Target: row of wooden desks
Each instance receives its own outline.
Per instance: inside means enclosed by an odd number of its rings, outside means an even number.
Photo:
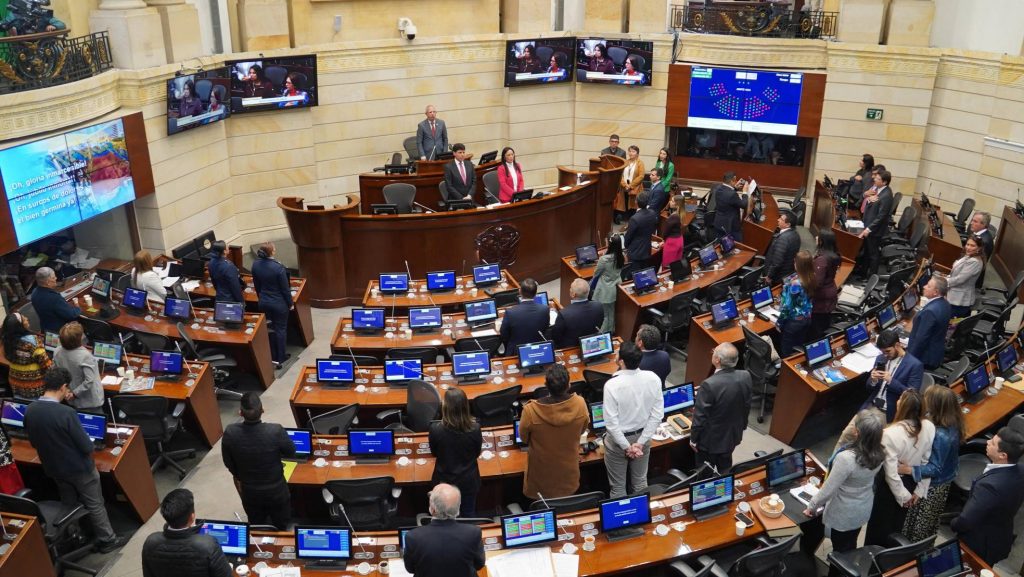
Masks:
[[[306,288],[306,279],[295,277],[289,279],[294,306],[290,313],[289,324],[295,328],[303,346],[309,346],[314,339],[309,294]],[[248,310],[253,310],[258,303],[258,296],[255,291],[252,274],[243,273],[241,277],[246,287],[243,291],[243,297]],[[199,285],[189,292],[194,296],[214,298],[216,294],[213,284],[210,280],[206,279],[199,282]]]
[[[378,280],[371,280],[368,284],[362,300],[363,307],[382,307],[393,311],[397,309],[406,314],[408,308],[440,306],[446,312],[461,311],[465,303],[488,298],[493,293],[519,289],[519,284],[510,271],[502,269],[501,279],[495,284],[480,288],[475,287],[472,275],[456,276],[456,290],[441,292],[430,292],[427,288],[426,280],[409,279],[409,292],[387,294],[381,293]]]

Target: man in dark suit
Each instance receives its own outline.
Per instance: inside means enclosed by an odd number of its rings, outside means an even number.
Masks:
[[[994,239],[992,234],[988,229],[991,219],[990,213],[978,211],[974,214],[968,226],[968,232],[979,240],[984,250],[986,259],[990,259],[994,248]]]
[[[55,272],[50,267],[42,267],[37,270],[35,277],[37,285],[31,296],[31,301],[40,321],[41,330],[58,333],[63,325],[78,318],[81,313],[80,309],[69,304],[55,289],[57,281]]]
[[[878,357],[866,385],[870,393],[861,408],[875,407],[885,412],[887,422],[891,422],[894,416],[898,399],[906,389],[914,389],[920,391],[924,369],[921,361],[904,351],[899,341],[898,334],[891,330],[883,330],[876,339],[876,346],[883,352]]]
[[[742,218],[741,211],[747,210],[749,201],[737,192],[737,188],[745,184],[736,176],[735,172],[729,171],[724,174],[722,182],[716,185],[711,194],[714,199],[714,208],[708,208],[715,211],[714,225],[717,236],[731,235],[737,241],[743,241],[742,228]]]
[[[636,337],[635,344],[639,347],[643,354],[640,364],[639,369],[653,372],[659,377],[663,386],[671,370],[671,363],[669,354],[660,348],[661,340],[661,333],[655,326],[644,324],[639,327]]]
[[[445,121],[438,119],[436,109],[432,104],[427,106],[425,111],[426,119],[420,122],[417,128],[417,149],[421,160],[432,160],[448,150],[448,138]]]
[[[651,170],[649,174],[652,185],[649,191],[650,194],[648,204],[649,208],[657,214],[661,212],[668,203],[669,197],[669,192],[664,187],[662,180],[664,176],[664,169],[657,167]]]
[[[746,426],[751,405],[752,381],[748,371],[735,369],[739,359],[737,348],[729,342],[717,345],[712,354],[712,363],[716,372],[701,384],[696,394],[694,414],[692,420],[690,444],[696,452],[696,461],[698,465],[705,462],[715,467],[720,474],[725,474],[732,466],[732,452],[741,441]]]
[[[199,533],[200,526],[196,524],[194,496],[188,489],[178,488],[167,494],[161,503],[160,511],[166,522],[162,531],[150,534],[144,542],[141,555],[143,577],[231,577],[233,572],[217,539],[212,535]]]
[[[764,275],[771,285],[779,284],[788,276],[793,274],[795,257],[800,248],[800,236],[793,227],[795,217],[790,211],[782,211],[779,216],[777,222],[779,229],[778,233],[774,236],[767,250],[764,267]]]
[[[864,260],[865,276],[876,274],[879,266],[881,249],[881,240],[888,234],[893,203],[893,194],[889,185],[891,181],[891,173],[887,171],[881,171],[874,175],[874,184],[878,191],[877,195],[868,200],[864,215],[864,230],[859,234],[860,238],[865,239],[862,249],[862,256]]]
[[[534,301],[538,285],[531,277],[520,282],[520,303],[507,309],[501,323],[500,332],[501,339],[505,346],[505,356],[516,356],[519,345],[541,341],[543,333],[550,325],[549,308]]]
[[[572,283],[569,290],[571,302],[559,312],[552,328],[551,336],[556,348],[578,346],[580,337],[600,332],[604,319],[604,311],[601,303],[588,300],[590,288],[589,284],[585,279],[577,278]]]
[[[1024,436],[1009,427],[1004,427],[986,443],[986,454],[992,462],[974,482],[968,499],[960,514],[952,521],[951,527],[965,544],[988,564],[992,566],[1009,555],[1014,541],[1014,518],[1024,499],[1024,463],[1019,462],[1024,451]]]
[[[407,535],[403,560],[406,570],[418,577],[475,577],[485,563],[481,531],[478,526],[456,522],[460,508],[461,497],[458,488],[442,483],[435,486],[429,494],[429,511],[432,517],[430,524],[414,529]]]
[[[920,360],[926,370],[934,370],[942,363],[945,352],[945,341],[951,315],[951,306],[945,297],[949,286],[945,278],[933,275],[922,291],[924,297],[930,299],[928,303],[917,312],[914,318],[907,348],[907,353]]]
[[[608,154],[617,156],[624,159],[628,156],[624,149],[619,148],[620,138],[616,133],[609,136],[609,146],[601,150],[600,154],[603,155]]]
[[[461,143],[453,144],[454,159],[445,165],[444,174],[444,179],[450,200],[456,200],[466,198],[472,199],[475,191],[475,175],[473,163],[465,158],[465,145]]]
[[[638,209],[629,220],[624,237],[625,251],[630,264],[630,269],[634,271],[644,267],[651,258],[651,244],[652,236],[656,233],[659,219],[658,214],[648,208],[650,197],[650,191],[643,191],[638,195],[637,200]]]

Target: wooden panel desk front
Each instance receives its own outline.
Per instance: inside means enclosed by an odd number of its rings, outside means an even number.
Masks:
[[[577,266],[575,255],[562,257],[560,264],[560,302],[571,302],[569,291],[572,282],[577,278],[581,278],[589,282],[593,277],[596,267],[596,263],[589,266]],[[662,248],[662,238],[656,235],[651,238],[651,254],[652,258],[659,254]],[[694,217],[692,212],[688,212],[685,217],[684,226],[688,225]],[[603,256],[607,251],[607,246],[603,246],[598,249],[598,257]],[[657,260],[660,263],[660,256]]]
[[[848,232],[836,224],[836,215],[839,208],[831,193],[820,181],[815,181],[814,202],[811,215],[811,232],[817,235],[819,230],[826,230],[830,229],[835,233],[837,246],[840,255],[852,260],[856,260],[864,240]]]
[[[0,516],[6,538],[0,539],[0,544],[7,544],[11,546],[0,558],[0,575],[15,577],[56,577],[50,554],[39,521],[34,517],[8,512],[3,512]]]
[[[519,284],[509,270],[501,269],[502,278],[499,283],[478,289],[473,285],[473,274],[456,276],[456,290],[441,292],[431,292],[427,290],[426,280],[414,279],[409,280],[409,291],[395,294],[382,294],[379,289],[379,279],[369,280],[361,303],[365,307],[385,307],[391,315],[391,309],[400,309],[399,313],[406,314],[409,307],[425,307],[440,306],[443,310],[451,312],[461,311],[465,303],[490,298],[489,293],[519,289]]]
[[[444,179],[444,165],[449,161],[417,161],[417,167],[423,167],[413,174],[386,174],[382,172],[365,173],[359,174],[359,186],[361,201],[361,214],[371,214],[371,205],[386,203],[382,189],[389,184],[398,183],[410,184],[416,187],[416,202],[432,209],[437,209],[441,199],[439,185]],[[484,204],[484,192],[483,175],[496,170],[502,162],[496,161],[473,167],[476,177],[476,191],[472,199],[479,204]]]
[[[963,249],[958,232],[953,223],[952,219],[943,213],[940,206],[933,205],[930,212],[921,205],[920,199],[913,199],[912,205],[918,210],[917,221],[924,224],[929,235],[928,247],[934,258],[934,262],[948,268],[952,267],[953,263],[963,254]],[[932,211],[941,224],[942,230],[942,237],[938,236],[932,228],[927,214]]]
[[[716,329],[711,326],[711,313],[706,313],[692,318],[689,331],[686,382],[701,383],[712,372],[711,355],[714,348],[723,343],[729,342],[736,346],[742,356],[745,340],[741,323],[745,323],[746,327],[760,335],[764,335],[775,328],[775,324],[756,316],[752,323],[747,321],[746,317],[752,307],[752,302],[748,299],[737,303],[737,307],[741,321],[734,323],[723,329]],[[855,263],[843,257],[836,275],[836,285],[842,286],[852,271]],[[777,285],[771,289],[776,300],[774,307],[778,308],[778,300],[783,285]]]
[[[142,434],[138,427],[127,425],[118,426],[130,429],[129,433],[120,435],[122,440],[121,451],[117,456],[111,453],[116,446],[117,435],[111,432],[113,428],[108,428],[105,449],[93,453],[94,461],[109,499],[120,494],[124,497],[139,520],[145,523],[159,507],[159,501]],[[26,438],[11,438],[12,453],[20,469],[28,473],[30,469],[37,469],[41,475],[42,469],[38,454]]]
[[[294,309],[290,311],[289,323],[296,328],[303,346],[309,346],[313,340],[313,324],[311,316],[311,304],[309,293],[306,289],[307,279],[293,276],[290,280]],[[242,294],[249,311],[254,306],[258,304],[258,297],[255,291],[251,274],[241,274],[246,287]],[[211,281],[207,278],[200,282],[198,287],[190,292],[195,295],[213,298],[216,292]]]
[[[778,203],[771,193],[763,191],[762,196],[763,211],[760,220],[755,223],[749,216],[742,221],[743,243],[755,250],[757,254],[765,254],[770,243],[775,230],[780,213]]]
[[[1014,212],[1012,207],[1007,204],[1003,206],[1000,224],[994,244],[993,257],[990,261],[1003,282],[1005,286],[1012,286],[1015,277],[1020,271],[1024,271],[1024,221]],[[1024,300],[1024,286],[1019,293]]]

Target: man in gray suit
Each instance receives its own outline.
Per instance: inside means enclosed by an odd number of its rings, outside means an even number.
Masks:
[[[420,160],[434,159],[440,154],[448,151],[448,137],[445,122],[436,118],[437,114],[435,106],[431,104],[427,106],[425,111],[426,119],[419,123],[417,130],[417,146]]]
[[[696,450],[696,465],[706,462],[715,467],[720,474],[726,474],[732,466],[732,452],[742,439],[751,405],[752,385],[751,376],[747,371],[734,369],[739,361],[737,348],[730,343],[722,343],[715,348],[712,355],[712,363],[716,371],[701,384],[695,399],[695,408],[692,421],[690,444]]]

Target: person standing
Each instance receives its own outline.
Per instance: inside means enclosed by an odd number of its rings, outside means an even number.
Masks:
[[[811,341],[824,337],[831,322],[831,316],[837,307],[839,290],[836,284],[835,279],[841,260],[836,247],[835,233],[830,230],[821,229],[817,237],[817,250],[813,261],[816,290],[812,305],[811,324]]]
[[[648,207],[657,214],[660,214],[668,203],[669,199],[669,191],[664,185],[662,179],[664,174],[662,168],[652,168],[649,174],[652,184],[649,191],[649,195]]]
[[[457,387],[451,387],[445,393],[441,413],[441,420],[431,423],[428,435],[430,449],[436,460],[431,483],[446,483],[458,487],[461,497],[459,517],[474,517],[476,499],[481,483],[478,461],[482,445],[482,434],[480,425],[471,415],[469,402],[464,391]]]
[[[816,290],[813,263],[810,253],[801,249],[796,255],[794,262],[796,273],[787,277],[783,284],[780,301],[780,310],[777,323],[780,334],[779,356],[786,357],[793,353],[797,347],[807,341],[807,332],[811,325],[812,304]]]
[[[651,259],[651,244],[653,235],[658,231],[659,215],[648,207],[650,196],[649,191],[642,191],[637,199],[636,203],[639,208],[629,220],[624,236],[626,254],[630,262],[630,271],[634,272],[645,267]]]
[[[991,222],[991,215],[987,212],[979,211],[974,213],[969,224],[969,234],[979,240],[983,249],[986,260],[991,258],[994,248],[994,239],[992,234],[988,228]]]
[[[713,350],[712,359],[714,374],[706,379],[697,390],[691,427],[690,445],[696,452],[696,464],[709,463],[721,474],[725,474],[733,465],[732,455],[735,448],[741,441],[751,406],[752,392],[752,381],[749,372],[735,368],[739,360],[739,354],[735,346],[730,343],[722,343]]]
[[[448,193],[448,200],[473,199],[476,189],[476,177],[473,163],[466,158],[465,145],[461,143],[457,143],[452,146],[454,158],[444,166],[444,180]]]
[[[143,290],[147,292],[147,300],[163,303],[166,296],[166,290],[163,285],[159,275],[153,269],[153,259],[150,253],[145,250],[141,250],[135,254],[133,261],[133,268],[130,274],[130,283],[131,287],[139,290]]]
[[[525,187],[525,182],[521,166],[516,160],[516,154],[513,148],[509,147],[504,147],[501,153],[502,163],[497,169],[499,185],[499,201],[506,204],[511,202],[516,192],[524,191]]]
[[[272,360],[278,368],[291,356],[286,350],[290,311],[294,309],[294,303],[292,295],[289,274],[286,267],[275,259],[276,247],[272,242],[265,242],[257,249],[257,258],[251,266],[254,288],[258,297],[259,310],[266,315],[272,331],[271,344],[271,352]]]
[[[82,505],[87,510],[96,540],[95,549],[102,553],[108,553],[122,547],[128,540],[115,534],[109,520],[105,506],[98,472],[93,459],[94,444],[82,427],[74,409],[62,403],[70,393],[68,386],[71,380],[67,371],[59,367],[53,367],[44,376],[44,392],[36,402],[30,403],[25,413],[24,421],[30,444],[35,448],[44,471],[57,485],[62,504],[67,510]]]
[[[922,363],[912,355],[905,352],[896,332],[888,329],[882,331],[876,339],[876,346],[882,353],[876,360],[875,366],[865,384],[871,392],[861,408],[876,407],[886,415],[886,422],[892,422],[895,417],[897,403],[902,394],[909,389],[920,391],[924,370]]]
[[[684,251],[683,218],[685,210],[685,197],[677,194],[672,200],[674,209],[666,218],[662,225],[661,234],[663,240],[661,270],[670,269],[671,263],[682,260]]]
[[[724,174],[722,182],[717,184],[710,192],[710,196],[713,197],[714,206],[707,209],[715,212],[713,223],[717,237],[729,235],[736,241],[743,241],[742,226],[742,217],[741,212],[748,208],[748,200],[739,194],[737,188],[746,184],[738,178],[735,172],[729,171]]]
[[[985,265],[983,248],[979,239],[973,236],[969,236],[964,245],[964,254],[954,262],[949,275],[946,280],[948,287],[947,299],[951,307],[951,316],[958,319],[967,317],[971,315],[971,309],[976,297],[975,289],[978,278],[983,276]]]
[[[141,555],[143,577],[232,577],[233,572],[216,537],[206,534],[199,534],[199,527],[196,523],[194,496],[188,489],[178,488],[168,493],[161,503],[160,512],[166,522],[162,531],[150,534],[144,542]]]
[[[800,240],[799,235],[793,227],[794,215],[788,211],[782,211],[777,220],[778,231],[773,237],[767,249],[764,264],[764,275],[772,286],[779,284],[795,270],[794,260],[800,248]]]
[[[215,302],[229,302],[244,303],[242,288],[242,284],[238,269],[226,256],[227,246],[225,242],[220,240],[212,242],[208,267],[210,277],[215,289]]]
[[[671,155],[668,148],[663,147],[659,151],[657,160],[654,167],[662,170],[661,182],[666,194],[671,194],[671,190],[672,182],[675,176],[675,166],[671,159]]]
[[[60,293],[55,290],[57,279],[55,272],[50,267],[41,267],[35,273],[36,286],[31,295],[30,299],[39,318],[41,330],[57,333],[64,324],[77,319],[81,313],[80,309],[68,303]]]
[[[625,159],[627,155],[624,149],[619,148],[620,138],[616,133],[609,136],[609,146],[601,150],[600,155],[613,155]]]
[[[104,393],[100,380],[98,362],[90,350],[83,346],[84,330],[79,322],[70,322],[62,327],[59,336],[60,345],[54,353],[53,364],[67,371],[71,377],[69,389],[68,403],[78,409],[99,413],[103,413]]]
[[[573,494],[579,489],[579,440],[581,435],[587,431],[589,424],[588,406],[583,398],[569,391],[569,373],[563,365],[555,364],[548,367],[545,376],[545,386],[550,394],[525,405],[521,417],[519,432],[523,443],[529,446],[526,471],[524,475],[523,494],[531,499],[564,497]]]
[[[644,162],[639,158],[639,147],[632,144],[628,149],[626,161],[619,187],[619,191],[616,195],[614,203],[615,223],[620,224],[623,217],[631,210],[637,208],[637,198],[643,189],[643,181],[645,174]]]
[[[929,299],[928,303],[915,314],[906,352],[921,361],[926,370],[934,370],[943,362],[945,351],[945,342],[951,316],[951,307],[946,298],[948,287],[947,280],[934,274],[921,292],[925,298]]]
[[[664,402],[661,383],[655,373],[638,369],[643,356],[640,349],[634,343],[626,341],[620,346],[617,362],[619,369],[606,383],[603,390],[603,405],[606,428],[604,439],[604,461],[609,480],[611,498],[620,498],[627,494],[627,473],[629,482],[628,495],[644,491],[647,486],[647,472],[650,453],[650,442],[663,417]]]
[[[517,354],[519,345],[536,342],[542,339],[542,333],[550,326],[550,315],[548,307],[536,302],[537,282],[530,277],[520,282],[519,295],[520,300],[519,304],[508,308],[501,322],[500,333],[501,339],[505,346],[505,356],[513,356]]]
[[[661,349],[661,333],[655,326],[644,324],[638,328],[635,343],[641,350],[643,355],[640,365],[640,369],[650,371],[657,375],[664,386],[671,369],[671,362],[669,353]]]
[[[420,160],[433,160],[448,150],[448,136],[445,122],[437,117],[437,111],[435,106],[431,104],[426,106],[425,113],[426,119],[418,123],[416,138]]]
[[[280,424],[261,422],[263,411],[262,401],[256,392],[245,392],[240,402],[240,412],[244,422],[230,424],[225,428],[222,440],[222,456],[224,464],[238,482],[243,507],[251,524],[263,524],[270,523],[280,530],[286,530],[291,520],[291,498],[284,475],[281,460],[295,455],[295,445]]]
[[[590,285],[585,279],[577,278],[570,285],[570,294],[571,302],[559,311],[551,331],[551,335],[555,348],[562,348],[578,346],[580,337],[600,332],[604,319],[604,309],[600,303],[588,300]]]
[[[25,399],[35,399],[44,393],[43,378],[52,363],[39,337],[30,331],[27,317],[14,311],[5,318],[2,327],[2,334],[4,354],[8,362],[8,382],[15,397]]]
[[[11,443],[4,426],[0,423],[0,493],[10,495],[14,495],[24,488],[24,483],[16,463],[13,457]]]
[[[872,155],[865,153],[861,158],[858,171],[851,176],[849,188],[847,192],[852,205],[856,206],[860,204],[865,190],[871,186],[871,173],[874,166],[874,159]]]
[[[459,523],[455,520],[459,514],[461,497],[458,488],[448,484],[442,483],[435,486],[429,494],[429,512],[432,518],[430,524],[413,529],[407,536],[403,561],[406,571],[419,577],[476,577],[478,571],[485,566],[485,560],[481,530],[477,525]]]
[[[622,270],[625,266],[625,260],[621,235],[614,235],[609,238],[606,252],[598,260],[594,272],[593,299],[601,304],[604,314],[600,332],[613,332],[615,328],[615,307]]]
[[[877,273],[880,262],[882,239],[888,234],[893,204],[893,195],[890,185],[892,174],[888,171],[880,171],[874,175],[874,184],[878,191],[876,195],[867,200],[867,205],[864,216],[864,230],[858,235],[861,239],[865,239],[862,250],[862,254],[866,261],[865,277]]]

